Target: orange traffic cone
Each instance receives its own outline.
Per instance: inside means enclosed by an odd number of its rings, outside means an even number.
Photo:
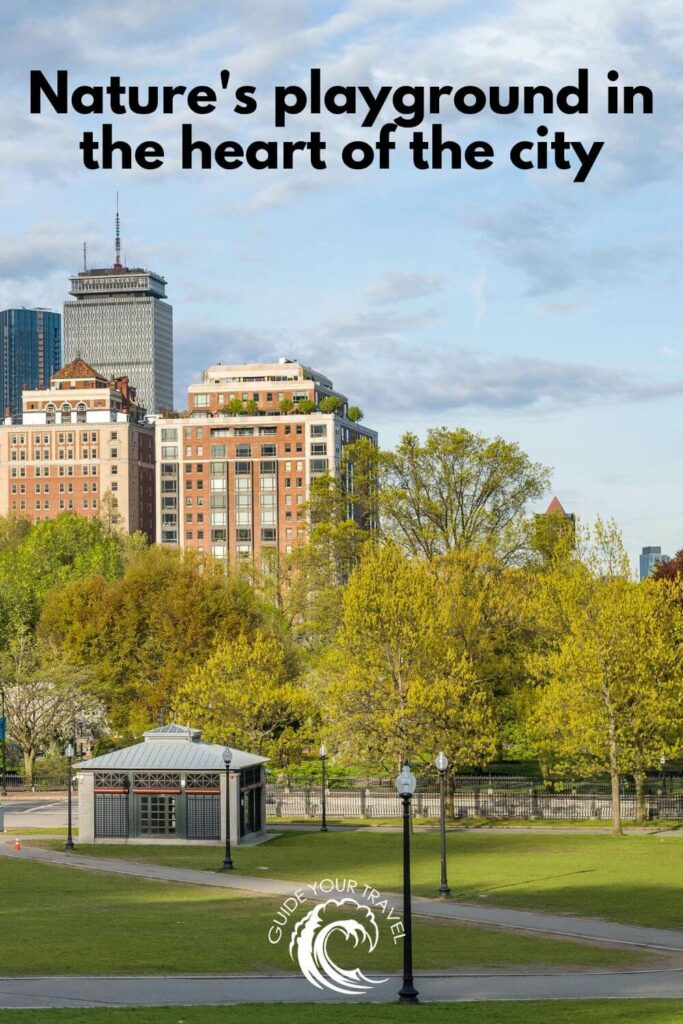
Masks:
[[[15,851],[20,851],[21,849],[21,845],[19,839],[19,837],[16,837],[14,843],[14,847]]]

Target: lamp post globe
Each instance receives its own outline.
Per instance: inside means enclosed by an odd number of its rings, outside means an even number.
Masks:
[[[319,753],[321,762],[321,826],[320,831],[324,832],[328,831],[326,816],[326,767],[327,749],[325,743],[321,742],[319,749]]]
[[[450,896],[451,891],[448,885],[447,874],[446,831],[446,774],[449,764],[447,756],[442,750],[435,759],[435,764],[439,774],[440,808],[440,850],[441,876],[439,890],[439,896],[444,897]]]
[[[67,838],[65,844],[65,849],[70,850],[76,849],[73,841],[72,816],[72,791],[73,787],[72,776],[72,765],[75,749],[72,741],[69,741],[64,752],[67,759],[68,771],[67,813]]]
[[[226,772],[225,821],[225,849],[222,870],[233,870],[234,866],[231,855],[230,803],[230,767],[232,760],[232,752],[229,747],[225,747],[223,751],[223,760]]]
[[[396,780],[396,788],[402,802],[403,818],[403,914],[405,935],[403,949],[403,982],[398,994],[401,1003],[417,1003],[418,993],[414,985],[413,974],[411,890],[410,867],[410,829],[411,801],[418,782],[406,762]]]

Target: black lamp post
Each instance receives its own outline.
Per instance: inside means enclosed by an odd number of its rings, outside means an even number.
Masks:
[[[327,832],[328,830],[326,818],[326,762],[327,752],[326,745],[321,742],[319,751],[321,762],[321,794],[322,798],[321,811],[321,827],[320,831]]]
[[[662,776],[662,790],[664,795],[668,794],[667,793],[666,774],[666,758],[662,755],[659,760],[661,768]]]
[[[410,873],[410,828],[411,800],[416,788],[416,779],[410,770],[410,766],[406,763],[396,780],[396,787],[403,804],[403,912],[405,937],[403,951],[403,984],[398,994],[400,1003],[417,1003],[418,994],[413,981],[412,941],[411,890]]]
[[[72,832],[72,763],[75,751],[72,741],[69,741],[65,749],[65,755],[67,759],[68,767],[68,783],[67,806],[67,838],[65,844],[65,849],[70,850],[75,850]]]
[[[448,885],[447,878],[446,845],[446,773],[449,762],[444,752],[440,752],[435,761],[435,764],[439,773],[440,793],[440,826],[441,848],[441,878],[439,890],[440,897],[447,897],[451,895],[451,891]]]
[[[232,750],[226,746],[223,751],[223,759],[226,771],[225,827],[225,852],[222,866],[222,870],[234,870],[234,865],[231,856],[231,852],[230,811],[230,766],[232,758]]]

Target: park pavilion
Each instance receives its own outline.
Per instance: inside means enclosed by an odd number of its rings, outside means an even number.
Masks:
[[[79,784],[79,837],[82,842],[179,843],[218,843],[226,841],[226,787],[229,783],[230,833],[234,844],[257,841],[265,835],[265,757],[230,748],[230,764],[226,769],[224,746],[202,742],[200,730],[175,724],[170,724],[145,732],[143,742],[81,762],[76,766]]]

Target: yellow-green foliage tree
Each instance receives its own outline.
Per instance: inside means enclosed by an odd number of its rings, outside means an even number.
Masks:
[[[675,757],[683,747],[683,615],[678,596],[670,585],[649,582],[639,585],[619,575],[599,577],[578,570],[554,579],[557,590],[565,589],[566,630],[558,646],[532,660],[532,672],[543,683],[534,717],[534,727],[540,747],[551,766],[564,771],[594,773],[598,768],[610,772],[614,833],[621,833],[620,780],[623,773],[633,774],[640,783],[640,802],[642,815],[642,785],[646,770],[657,767],[660,756]]]
[[[94,690],[106,705],[113,728],[134,734],[168,716],[176,692],[197,663],[201,663],[220,642],[253,633],[263,620],[264,611],[246,582],[225,573],[220,565],[178,551],[154,547],[135,557],[122,577],[109,583],[98,576],[91,576],[48,594],[39,625],[39,635],[57,645],[68,659],[94,666],[95,672]]]
[[[454,639],[443,611],[438,577],[426,562],[408,559],[395,545],[366,549],[343,594],[342,623],[320,672],[327,685],[323,705],[329,733],[339,753],[348,760],[394,768],[406,758],[414,763],[431,761],[438,749],[444,749],[453,764],[486,762],[495,750],[495,727],[488,687],[478,679],[463,645]]]
[[[176,721],[191,723],[202,728],[204,740],[231,745],[270,757],[280,765],[299,759],[303,750],[311,741],[317,713],[316,705],[310,693],[297,679],[297,666],[292,651],[278,638],[258,630],[251,636],[241,634],[232,640],[220,644],[202,665],[197,666],[175,697],[173,714]]]

